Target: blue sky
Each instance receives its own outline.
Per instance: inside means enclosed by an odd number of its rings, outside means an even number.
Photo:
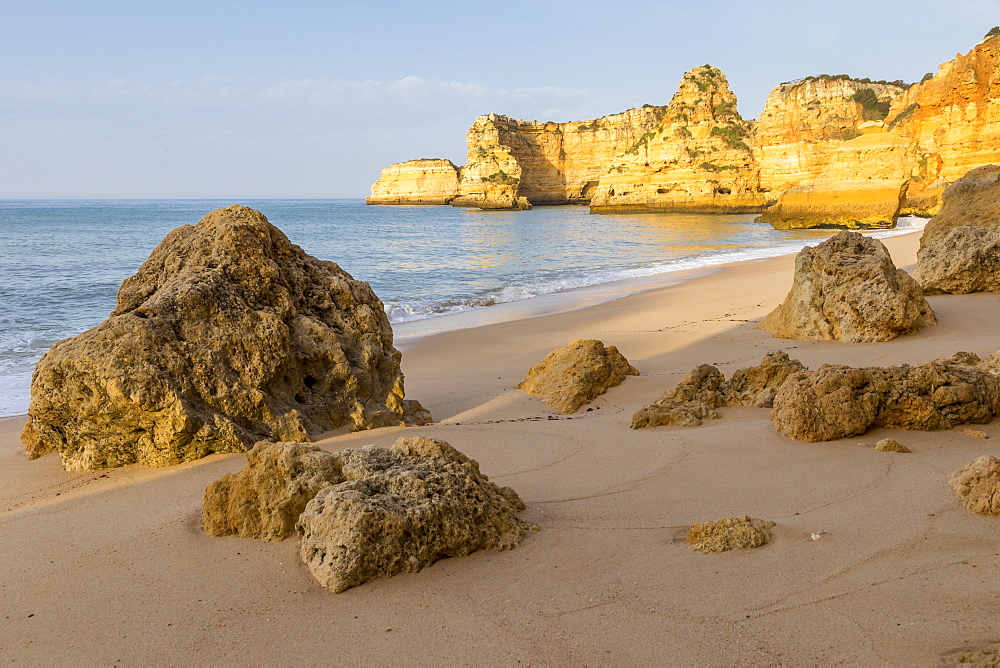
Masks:
[[[1000,24],[1000,0],[810,1],[715,2],[546,0],[484,3],[427,0],[422,2],[195,1],[0,1],[0,198],[120,197],[241,198],[364,197],[383,165],[420,157],[443,157],[464,163],[466,130],[477,114],[496,112],[530,120],[586,120],[644,104],[667,104],[685,70],[708,62],[726,72],[744,118],[757,118],[770,89],[782,82],[820,73],[912,81],[975,45],[990,27]]]

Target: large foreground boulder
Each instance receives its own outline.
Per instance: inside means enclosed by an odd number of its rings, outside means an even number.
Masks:
[[[772,351],[767,354],[757,366],[738,369],[728,382],[716,366],[703,364],[691,370],[679,384],[659,397],[654,403],[639,409],[633,416],[631,428],[635,429],[665,425],[676,426],[698,426],[705,419],[716,419],[720,416],[714,409],[726,406],[741,406],[770,407],[777,390],[790,375],[805,368],[798,360],[791,359],[784,351]]]
[[[138,462],[153,466],[172,465],[214,453],[244,451],[261,439],[300,441],[342,425],[361,429],[402,424],[403,375],[384,308],[367,283],[355,280],[334,263],[313,258],[294,245],[259,212],[239,205],[211,212],[196,225],[173,229],[134,276],[122,283],[115,311],[101,325],[54,345],[40,360],[33,375],[29,419],[21,437],[32,458],[57,449],[67,470],[96,469]]]
[[[640,374],[614,346],[606,346],[599,340],[574,340],[566,347],[553,350],[540,362],[531,367],[526,378],[517,386],[527,393],[538,396],[546,405],[565,414],[573,413],[593,398],[620,384],[629,375]]]
[[[814,247],[805,247],[796,258],[793,285],[784,302],[768,315],[758,327],[780,338],[807,340],[838,340],[848,342],[869,342],[886,341],[936,323],[936,316],[923,296],[921,286],[902,269],[897,269],[884,245],[878,240],[851,232],[842,232]]]
[[[345,482],[324,489],[308,503],[296,526],[302,537],[300,556],[323,587],[336,593],[370,580],[407,572],[416,572],[443,557],[464,556],[480,549],[499,551],[514,548],[533,527],[518,516],[525,506],[513,489],[497,486],[481,473],[478,464],[442,441],[415,438],[398,440],[390,449],[369,447],[342,452]]]
[[[790,376],[780,388],[775,398],[771,418],[778,432],[794,440],[816,442],[859,435],[873,427],[883,427],[922,430],[944,429],[968,423],[988,423],[1000,410],[1000,378],[981,367],[977,356],[969,353],[959,353],[951,358],[933,361],[916,366],[854,368],[842,365],[824,365],[814,371],[801,371]]]
[[[319,582],[335,593],[373,579],[417,571],[441,558],[466,555],[479,549],[502,550],[513,548],[535,527],[518,516],[525,506],[513,489],[497,486],[480,472],[479,465],[443,441],[419,438],[399,438],[391,448],[367,446],[332,454],[306,444],[260,442],[248,454],[246,467],[239,473],[227,475],[207,487],[203,499],[202,527],[209,533],[281,541],[297,530],[302,537],[300,555]]]

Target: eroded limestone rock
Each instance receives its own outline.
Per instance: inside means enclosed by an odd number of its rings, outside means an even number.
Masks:
[[[793,373],[806,368],[797,360],[790,359],[784,351],[772,351],[765,356],[759,366],[737,369],[728,383],[716,366],[703,364],[691,370],[677,386],[662,395],[653,403],[638,410],[633,416],[631,428],[635,429],[665,425],[680,426],[699,426],[704,419],[717,419],[720,415],[713,409],[726,406],[741,406],[770,407],[778,387]]]
[[[774,351],[767,353],[759,365],[740,369],[734,372],[723,392],[727,406],[771,407],[775,395],[778,389],[791,374],[806,369],[799,360],[790,358],[784,351]]]
[[[366,282],[357,281],[334,263],[313,258],[294,245],[259,212],[239,205],[211,212],[196,225],[174,229],[119,291],[117,308],[103,324],[54,345],[39,361],[33,379],[29,420],[21,437],[32,458],[57,449],[67,470],[96,469],[138,462],[163,467],[220,452],[243,452],[261,439],[300,441],[346,423],[356,430],[401,424],[403,387],[399,353],[393,346],[392,331],[382,305]]]
[[[620,383],[629,375],[640,374],[614,346],[605,347],[600,340],[574,340],[566,347],[553,350],[540,362],[529,369],[526,379],[517,386],[525,392],[539,397],[546,405],[565,414],[574,413],[583,405]]]
[[[921,251],[943,240],[954,230],[960,227],[1000,228],[1000,165],[986,164],[969,170],[945,189],[942,195],[943,203],[939,214],[928,221],[921,236],[920,245]],[[918,257],[918,264],[923,274],[923,268]]]
[[[948,481],[955,493],[965,506],[977,514],[1000,515],[1000,459],[990,455],[982,455],[971,461],[966,467],[951,474]]]
[[[790,376],[777,392],[771,417],[778,432],[794,440],[817,442],[858,435],[873,427],[884,427],[921,430],[944,429],[967,423],[987,423],[1000,411],[1000,378],[977,366],[978,357],[960,353],[952,358],[933,361],[916,366],[854,368],[842,365],[824,365],[814,371],[801,371]]]
[[[202,508],[202,528],[214,536],[236,535],[246,538],[256,538],[268,541],[280,541],[295,533],[295,525],[308,502],[323,488],[343,481],[342,456],[321,450],[317,447],[301,443],[260,441],[247,454],[247,464],[241,472],[224,476],[207,487],[204,494]]]
[[[805,340],[838,340],[848,342],[867,342],[886,341],[937,323],[935,314],[923,296],[920,285],[904,271],[895,267],[885,246],[876,239],[844,231],[813,248],[808,246],[797,255],[793,285],[784,302],[768,315],[758,327],[782,338]]]
[[[325,488],[311,500],[300,517],[297,528],[302,537],[300,555],[320,584],[329,591],[340,592],[366,581],[419,570],[444,557],[463,556],[480,549],[503,550],[515,547],[533,527],[518,516],[524,505],[512,488],[499,487],[479,472],[479,466],[445,442],[422,438],[403,439],[388,449],[371,446],[342,452],[345,482]]]
[[[695,524],[688,530],[687,543],[690,550],[706,553],[717,553],[739,548],[747,549],[762,546],[771,540],[770,529],[776,525],[773,521],[754,518],[747,516],[727,517],[716,521]]]
[[[928,245],[918,252],[918,267],[921,284],[927,294],[947,293],[954,294],[964,294],[983,291],[1000,292],[1000,229],[964,226],[953,228],[941,241]]]

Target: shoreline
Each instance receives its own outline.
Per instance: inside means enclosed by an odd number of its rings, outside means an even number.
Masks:
[[[65,472],[54,454],[29,462],[16,436],[23,418],[0,419],[0,549],[10,567],[0,574],[5,625],[0,635],[0,658],[25,664],[96,663],[200,663],[329,662],[330,634],[336,634],[338,663],[650,665],[936,665],[957,649],[995,642],[1000,631],[991,614],[1000,591],[1000,566],[995,557],[1000,521],[966,511],[946,484],[947,475],[983,453],[995,453],[1000,424],[977,425],[989,438],[972,438],[958,429],[928,432],[876,429],[859,437],[815,444],[793,442],[775,433],[766,409],[726,408],[702,426],[630,430],[631,413],[673,386],[698,363],[714,363],[727,376],[780,348],[812,369],[826,362],[857,366],[917,363],[965,349],[984,356],[999,348],[1000,294],[928,296],[940,324],[886,343],[854,344],[781,340],[753,327],[786,296],[795,255],[720,267],[703,276],[562,313],[407,339],[403,362],[408,396],[420,400],[440,422],[429,426],[328,433],[316,443],[326,450],[392,443],[401,436],[439,437],[477,461],[492,481],[515,489],[527,506],[523,517],[541,528],[512,551],[443,559],[420,572],[374,581],[335,595],[320,588],[299,558],[296,538],[277,543],[209,536],[200,529],[200,503],[206,484],[243,467],[245,454],[217,455],[164,470],[134,465],[94,472]],[[641,371],[573,415],[559,415],[515,387],[533,363],[574,338],[596,338],[616,347]],[[771,544],[707,556],[687,550],[684,536],[692,523],[744,514],[776,522]],[[884,239],[898,267],[912,267],[919,234]],[[888,435],[910,447],[912,454],[880,453],[871,446]]]

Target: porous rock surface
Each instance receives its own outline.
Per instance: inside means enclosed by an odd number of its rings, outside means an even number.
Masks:
[[[790,359],[784,351],[773,351],[766,354],[758,366],[737,369],[728,382],[716,366],[703,364],[691,370],[679,384],[659,397],[654,403],[639,409],[633,416],[631,428],[635,429],[665,425],[678,426],[698,426],[705,419],[717,419],[720,415],[713,409],[726,406],[741,406],[770,407],[778,387],[793,373],[806,368],[797,360]]]
[[[281,541],[295,533],[295,525],[308,502],[323,488],[343,481],[342,457],[311,445],[301,443],[260,441],[247,454],[247,463],[242,471],[224,476],[207,487],[203,496],[202,515],[202,528],[214,536],[236,535],[246,538],[256,538],[268,541]]]
[[[57,449],[67,470],[96,469],[135,463],[164,467],[219,452],[243,452],[261,439],[300,441],[346,423],[356,430],[402,423],[403,378],[390,326],[381,303],[366,282],[357,281],[333,262],[316,260],[290,241],[260,213],[239,205],[211,212],[195,226],[185,225],[170,232],[136,274],[122,283],[116,309],[103,324],[56,344],[39,360],[33,379],[29,419],[21,437],[32,459]]]
[[[948,481],[955,493],[965,506],[975,513],[979,514],[1000,515],[1000,459],[989,455],[982,455],[971,461],[966,467],[951,474]]]
[[[876,239],[844,231],[814,247],[806,247],[796,257],[793,285],[784,302],[768,315],[758,327],[780,338],[807,340],[838,340],[848,342],[869,342],[886,341],[936,323],[936,317],[923,295],[920,285],[904,271],[895,267],[885,246]]]
[[[917,264],[920,281],[926,293],[941,293],[962,294],[981,291],[1000,292],[1000,166],[991,164],[973,169],[945,189],[942,195],[943,203],[940,213],[928,222],[921,237]]]
[[[918,252],[918,266],[921,283],[926,293],[931,294],[945,293],[956,294],[965,294],[973,292],[1000,292],[1000,229],[963,226],[952,229],[943,239],[927,246]]]
[[[778,432],[794,440],[810,442],[825,441],[862,434],[872,427],[883,427],[922,430],[946,429],[963,424],[989,422],[1000,410],[1000,378],[978,366],[979,358],[971,353],[959,353],[951,358],[936,360],[915,366],[853,368],[842,365],[824,365],[814,371],[801,371],[790,376],[777,392],[771,417]]]
[[[540,362],[530,368],[526,378],[517,386],[527,393],[538,396],[546,405],[565,414],[573,413],[593,398],[620,384],[629,375],[640,374],[614,346],[606,346],[599,340],[574,340],[567,347],[555,349]]]
[[[758,547],[769,542],[771,538],[770,529],[776,525],[773,521],[754,518],[746,516],[724,518],[711,522],[697,523],[690,527],[687,537],[687,543],[690,550],[706,553],[717,553],[739,548],[745,549]]]
[[[441,558],[467,555],[479,549],[502,550],[514,548],[533,527],[518,516],[525,506],[513,489],[497,486],[481,473],[477,464],[445,442],[423,438],[400,439],[389,449],[370,446],[341,452],[344,482],[324,488],[309,502],[296,527],[302,536],[300,555],[320,584],[329,591],[340,592],[366,581],[419,570]]]

